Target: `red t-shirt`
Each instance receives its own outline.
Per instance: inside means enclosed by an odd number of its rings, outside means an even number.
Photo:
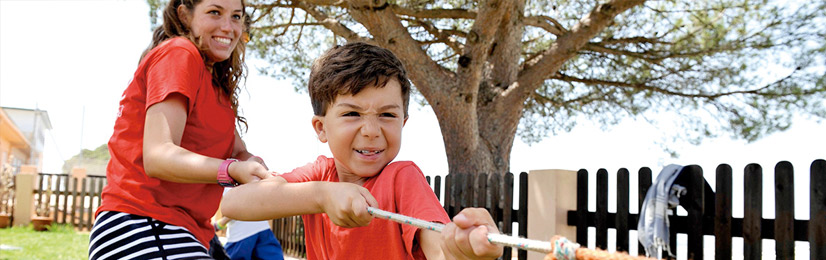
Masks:
[[[307,259],[380,259],[384,260],[401,259],[426,259],[419,244],[413,245],[418,228],[408,225],[403,225],[386,219],[374,218],[367,227],[347,228],[336,226],[325,213],[302,216],[307,247]],[[450,219],[427,183],[422,172],[413,162],[405,161],[389,163],[377,176],[370,178],[363,184],[378,202],[380,209],[433,222],[448,223]],[[332,182],[339,182],[334,160],[320,155],[315,162],[281,175],[289,182],[327,181]]]
[[[116,211],[154,218],[167,223],[184,227],[208,248],[208,242],[214,235],[210,220],[217,210],[224,189],[218,184],[177,183],[149,177],[145,173],[142,154],[145,119],[147,108],[166,99],[172,93],[179,93],[187,97],[187,118],[180,146],[195,153],[216,158],[230,158],[234,142],[234,128],[235,116],[228,97],[212,85],[212,78],[196,46],[186,38],[179,37],[165,41],[148,53],[140,63],[132,80],[124,92],[121,100],[113,134],[108,144],[111,158],[107,167],[107,184],[102,193],[102,202],[96,214],[102,211]]]

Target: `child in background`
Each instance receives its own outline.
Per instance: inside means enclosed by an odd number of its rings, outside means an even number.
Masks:
[[[400,151],[402,129],[408,118],[407,110],[409,102],[410,86],[403,64],[388,50],[364,43],[350,43],[329,50],[313,64],[308,86],[315,115],[312,119],[312,125],[320,141],[329,145],[333,158],[321,156],[314,162],[285,174],[232,189],[224,196],[222,213],[234,219],[253,220],[269,219],[303,214],[308,259],[410,259],[497,258],[502,254],[503,248],[489,243],[486,238],[488,232],[499,233],[491,218],[485,209],[465,209],[452,223],[427,183],[420,169],[412,161],[391,162]],[[447,224],[442,234],[382,219],[374,219],[367,211],[368,206],[425,220]]]

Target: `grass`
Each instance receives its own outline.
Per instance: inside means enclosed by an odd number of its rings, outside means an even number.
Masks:
[[[0,244],[3,248],[0,252],[0,260],[25,259],[88,259],[88,253],[89,233],[84,233],[76,232],[73,227],[63,224],[54,224],[48,227],[48,231],[34,231],[31,226],[23,227],[13,227],[0,229]],[[10,246],[20,249],[5,249]]]

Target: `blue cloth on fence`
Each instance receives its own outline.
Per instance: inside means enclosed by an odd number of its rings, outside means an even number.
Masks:
[[[673,184],[683,167],[680,165],[670,164],[661,171],[652,185],[647,192],[641,210],[637,229],[639,241],[644,247],[648,256],[657,256],[660,251],[665,248],[669,255],[673,256],[669,243],[669,221],[667,217],[668,209],[676,207],[679,203],[679,197],[687,192],[683,186]]]

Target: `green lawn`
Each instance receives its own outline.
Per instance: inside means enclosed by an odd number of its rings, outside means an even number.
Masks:
[[[42,259],[46,260],[55,259],[88,259],[88,252],[89,234],[76,232],[72,227],[65,225],[51,225],[49,231],[37,232],[30,227],[13,227],[0,229],[0,245],[2,245],[2,249],[0,249],[0,260],[23,259]],[[7,249],[12,246],[16,249]]]

